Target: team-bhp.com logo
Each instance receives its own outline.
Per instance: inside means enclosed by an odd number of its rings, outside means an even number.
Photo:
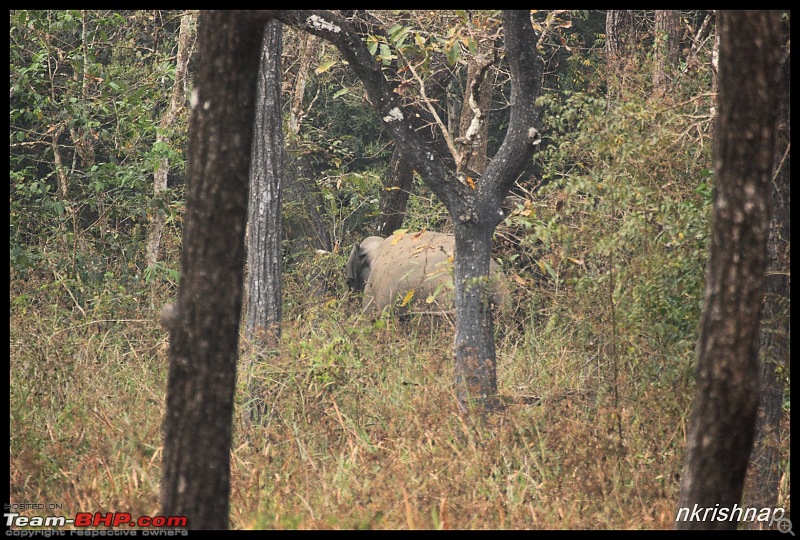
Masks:
[[[187,516],[142,516],[134,519],[130,513],[121,512],[95,513],[77,512],[73,518],[67,518],[63,516],[23,516],[16,512],[6,512],[4,516],[7,527],[64,527],[68,525],[76,527],[158,527],[181,528],[187,527],[188,521]]]

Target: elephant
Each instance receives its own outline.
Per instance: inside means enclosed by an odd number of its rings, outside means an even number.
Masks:
[[[388,306],[393,306],[399,298],[404,312],[443,314],[452,313],[454,308],[453,261],[455,240],[452,234],[424,231],[415,233],[409,232],[394,235],[385,239],[373,235],[354,245],[347,263],[346,273],[348,286],[355,291],[363,291],[363,312],[374,317]],[[490,271],[492,283],[492,304],[503,306],[508,302],[508,287],[498,265],[491,260]]]
[[[359,292],[363,292],[368,278],[370,274],[372,262],[379,246],[384,242],[385,238],[377,236],[371,236],[366,238],[361,242],[354,245],[351,251],[346,268],[346,280],[348,287],[352,290]]]

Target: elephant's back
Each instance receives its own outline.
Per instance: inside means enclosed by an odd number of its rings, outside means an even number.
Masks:
[[[425,231],[421,233],[407,233],[400,237],[394,236],[387,238],[376,251],[370,275],[364,293],[364,310],[370,313],[381,310],[395,301],[398,296],[405,296],[409,291],[414,290],[414,298],[417,302],[424,301],[439,288],[442,303],[452,305],[452,259],[454,248],[454,237],[450,235]],[[439,287],[443,282],[445,287]]]

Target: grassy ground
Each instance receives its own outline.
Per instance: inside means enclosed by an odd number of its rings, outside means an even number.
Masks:
[[[232,457],[231,528],[451,528],[478,529],[667,528],[672,527],[693,385],[689,370],[661,370],[630,359],[644,351],[629,351],[620,357],[616,401],[609,353],[581,335],[583,313],[565,311],[554,298],[538,297],[518,313],[514,327],[502,320],[498,332],[498,378],[503,396],[538,396],[539,405],[512,404],[480,430],[457,417],[452,389],[452,328],[445,323],[432,330],[427,319],[374,324],[361,318],[348,300],[296,305],[287,310],[281,349],[247,356],[241,360]],[[81,312],[58,285],[11,279],[10,501],[64,504],[64,516],[80,512],[130,512],[133,516],[158,514],[162,450],[161,433],[168,361],[166,336],[155,320],[163,298],[149,299],[147,291],[128,291],[127,309],[99,307]],[[261,379],[270,405],[262,426],[249,426],[245,391],[252,376]],[[781,498],[788,507],[788,485]],[[788,457],[788,432],[782,444]]]

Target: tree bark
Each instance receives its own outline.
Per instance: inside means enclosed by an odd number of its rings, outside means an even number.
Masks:
[[[184,85],[189,56],[190,44],[193,36],[192,29],[192,23],[193,15],[187,13],[182,16],[178,40],[175,77],[169,106],[161,121],[156,137],[156,144],[167,144],[169,140],[168,131],[174,123],[185,103]],[[161,197],[167,189],[167,184],[169,168],[169,159],[165,156],[159,162],[154,174],[154,198],[158,203],[152,210],[146,244],[145,267],[151,267],[157,262],[165,221],[165,214]]]
[[[281,83],[282,23],[272,20],[265,26],[257,93],[257,102],[250,172],[250,180],[248,256],[247,260],[248,276],[248,298],[245,334],[248,339],[260,338],[274,346],[280,336],[281,306],[281,200],[284,156],[282,122]]]
[[[461,155],[458,157],[457,172],[475,171],[480,174],[484,173],[487,163],[488,129],[492,89],[489,77],[489,71],[496,59],[493,55],[479,55],[470,59],[467,69],[467,78],[459,125],[459,133],[456,142],[460,144]]]
[[[198,50],[200,59],[190,121],[187,169],[187,197],[180,284],[177,303],[162,320],[170,331],[170,358],[164,427],[163,471],[161,497],[161,514],[188,516],[188,527],[200,529],[225,529],[228,525],[230,481],[230,449],[245,253],[244,242],[257,77],[265,17],[249,12],[225,11],[201,11],[198,22]]]
[[[762,508],[778,506],[781,455],[780,451],[781,425],[783,410],[785,373],[789,366],[790,298],[790,157],[789,153],[790,137],[790,64],[787,44],[785,55],[782,60],[779,104],[775,148],[773,156],[773,209],[767,250],[768,264],[766,275],[760,341],[761,375],[761,399],[756,424],[756,435],[748,481],[747,495],[748,505]],[[784,42],[788,44],[788,32],[784,32]]]
[[[245,334],[251,346],[251,358],[259,357],[258,351],[276,351],[280,337],[282,288],[281,283],[281,247],[282,233],[281,204],[282,182],[284,170],[284,143],[282,126],[281,76],[282,38],[282,25],[277,19],[267,23],[265,27],[257,89],[257,103],[250,170],[250,196],[248,208],[248,248],[247,252],[248,284],[248,297]],[[256,378],[250,381],[251,419],[258,424],[266,409],[261,386]]]
[[[758,339],[771,205],[771,183],[778,81],[779,12],[754,12],[720,11],[719,16],[720,43],[719,88],[719,111],[714,148],[715,179],[714,210],[704,309],[698,346],[697,389],[690,422],[677,516],[694,508],[731,508],[740,502],[746,470],[752,447],[759,389]],[[736,529],[737,521],[697,520],[676,520],[676,529]]]
[[[388,172],[383,184],[380,202],[380,213],[376,220],[376,235],[389,237],[396,230],[400,229],[404,220],[408,200],[413,184],[413,169],[403,157],[399,150],[395,147],[390,163]]]
[[[656,97],[663,95],[668,91],[672,75],[678,63],[680,40],[680,18],[677,10],[655,10],[654,50],[653,93]]]
[[[481,178],[467,177],[447,168],[441,155],[417,135],[399,98],[360,38],[343,17],[324,11],[276,11],[276,16],[285,23],[304,29],[333,43],[362,81],[372,104],[399,150],[447,208],[455,225],[456,249],[454,266],[456,295],[455,384],[460,410],[467,411],[476,408],[485,411],[498,407],[492,320],[487,295],[475,292],[487,284],[492,231],[502,219],[501,202],[530,159],[541,138],[535,127],[537,119],[534,103],[541,89],[542,62],[535,47],[537,40],[527,11],[504,11],[503,18],[507,58],[511,69],[511,115],[508,130],[503,143]]]
[[[632,53],[633,27],[633,11],[629,10],[608,10],[606,14],[606,47],[607,63],[611,66],[616,66],[623,65],[629,61]]]

